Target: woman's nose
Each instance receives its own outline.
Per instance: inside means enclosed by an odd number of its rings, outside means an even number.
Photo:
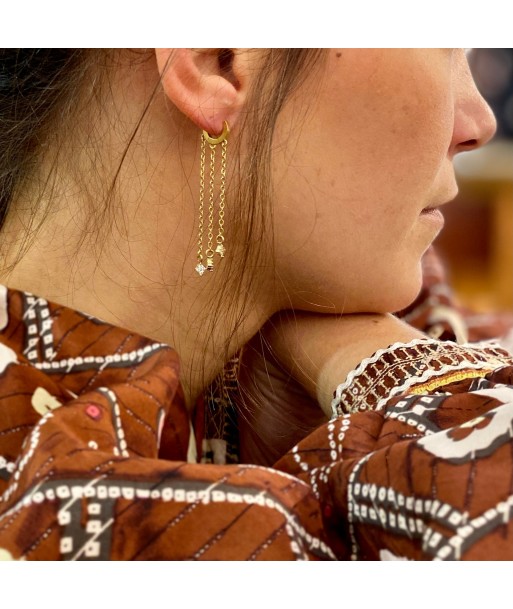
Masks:
[[[462,50],[457,59],[455,91],[455,112],[453,138],[451,144],[451,151],[452,155],[465,151],[476,149],[484,145],[492,139],[497,129],[497,122],[492,110],[480,93],[477,88],[470,70],[465,54]]]

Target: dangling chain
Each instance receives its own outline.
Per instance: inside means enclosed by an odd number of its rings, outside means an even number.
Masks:
[[[200,166],[199,218],[199,226],[197,259],[198,263],[195,269],[202,276],[205,270],[213,271],[214,265],[214,254],[218,253],[222,259],[225,253],[224,240],[225,187],[226,179],[227,139],[229,131],[227,123],[225,121],[222,134],[216,138],[211,136],[204,130],[201,137]],[[217,247],[214,253],[213,246],[213,240],[215,173],[216,145],[222,143],[219,200],[218,229],[216,240]],[[209,143],[210,153],[208,218],[207,237],[207,248],[205,252],[206,267],[203,263],[203,245],[204,211],[205,171],[206,148],[207,141]]]
[[[212,271],[213,269],[213,260],[214,252],[212,248],[213,242],[213,227],[214,205],[215,166],[215,161],[216,151],[214,145],[210,144],[210,171],[209,175],[210,179],[209,184],[209,198],[208,221],[208,240],[207,249],[205,253],[207,261],[207,270]]]
[[[197,259],[198,263],[195,269],[201,276],[205,270],[203,263],[203,234],[204,212],[204,183],[205,161],[205,140],[202,136],[201,140],[200,163],[200,181],[199,204],[199,220],[198,243]]]
[[[225,198],[226,167],[227,147],[227,140],[225,139],[222,143],[221,168],[221,178],[219,198],[219,216],[218,221],[219,225],[218,232],[216,239],[217,246],[215,251],[223,258],[225,253],[224,240],[224,220]]]

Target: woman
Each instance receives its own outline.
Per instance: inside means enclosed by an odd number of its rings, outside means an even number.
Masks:
[[[488,500],[506,505],[495,528],[478,537],[468,534],[454,552],[463,559],[495,542],[494,557],[512,554],[507,477],[496,464],[511,464],[506,407],[497,405],[511,400],[512,360],[506,351],[491,346],[474,348],[434,340],[390,313],[409,307],[422,286],[421,259],[444,224],[440,208],[456,196],[453,155],[485,144],[494,135],[495,119],[474,86],[462,49],[304,50],[163,49],[106,51],[6,50],[1,60],[3,237],[2,392],[0,546],[6,558],[20,559],[320,559],[404,556],[413,558],[454,557],[450,529],[482,517],[481,469],[503,477]],[[203,394],[244,345],[241,417],[242,464],[199,464],[195,446],[201,439]],[[456,424],[464,430],[501,427],[498,439],[452,454],[450,431]],[[440,516],[447,480],[466,491]],[[216,463],[225,444],[210,440]],[[273,470],[259,466],[280,457]],[[285,426],[273,425],[277,410]],[[291,445],[318,425],[298,446]]]

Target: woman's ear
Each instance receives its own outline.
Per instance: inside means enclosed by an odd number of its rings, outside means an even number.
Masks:
[[[215,136],[223,131],[223,121],[227,122],[231,128],[236,123],[246,97],[247,81],[247,66],[242,54],[236,53],[230,49],[155,49],[157,63],[164,92],[174,105],[200,128]]]

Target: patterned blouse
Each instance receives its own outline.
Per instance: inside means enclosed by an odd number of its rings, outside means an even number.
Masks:
[[[29,560],[246,560],[513,559],[513,356],[497,342],[475,342],[506,334],[512,317],[481,319],[455,306],[433,260],[426,262],[424,290],[413,306],[399,314],[431,337],[388,347],[360,363],[335,390],[332,418],[289,450],[272,468],[237,462],[236,415],[231,400],[212,391],[199,405],[193,428],[183,400],[177,353],[169,346],[28,293],[0,287],[0,559]]]

